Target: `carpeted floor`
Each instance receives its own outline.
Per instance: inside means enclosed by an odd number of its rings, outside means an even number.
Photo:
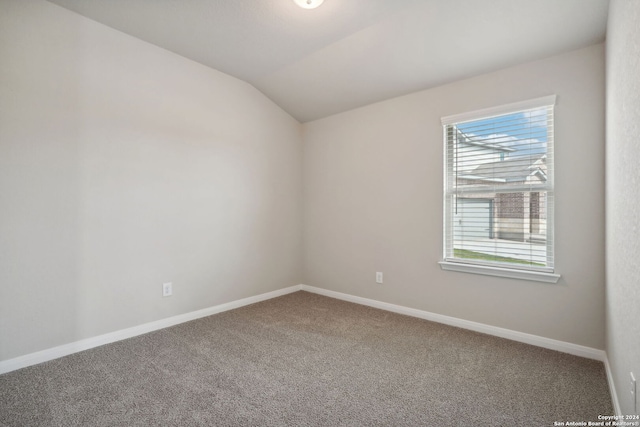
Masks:
[[[80,353],[0,376],[0,426],[9,426],[311,426],[553,426],[554,421],[595,421],[599,414],[613,414],[603,363],[308,293],[298,292]]]

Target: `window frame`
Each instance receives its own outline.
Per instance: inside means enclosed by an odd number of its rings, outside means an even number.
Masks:
[[[441,121],[443,136],[443,145],[444,149],[443,156],[444,165],[443,176],[443,205],[442,258],[438,263],[443,270],[494,276],[551,283],[556,283],[561,276],[555,270],[555,254],[553,254],[551,265],[543,268],[537,267],[517,266],[512,268],[503,264],[493,263],[489,261],[470,261],[463,259],[457,259],[447,258],[447,239],[453,231],[449,225],[451,215],[448,200],[448,181],[449,169],[447,153],[448,153],[447,126],[465,122],[485,119],[497,116],[517,113],[537,108],[550,107],[554,108],[556,104],[556,95],[542,97],[469,112],[442,117]],[[547,239],[551,242],[550,247],[555,248],[553,225],[554,221],[553,207],[551,207],[546,219],[552,224],[547,226]],[[554,194],[553,172],[554,164],[551,165],[551,183],[549,193]],[[552,114],[555,120],[555,110],[552,110]],[[553,153],[553,144],[550,151]],[[551,162],[555,163],[553,157]],[[555,129],[553,131],[555,137]]]

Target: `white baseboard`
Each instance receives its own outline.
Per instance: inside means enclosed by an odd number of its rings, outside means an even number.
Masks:
[[[328,290],[306,285],[300,285],[301,290],[372,307],[427,320],[458,327],[540,347],[562,352],[603,362],[605,369],[615,415],[622,415],[610,366],[606,352],[602,350],[538,336],[475,322],[402,306]]]
[[[607,356],[605,354],[604,364],[607,377],[608,384],[612,400],[613,407],[614,409],[615,415],[621,416],[623,415],[620,406],[618,398],[614,381],[613,375],[609,361]]]
[[[604,362],[606,358],[605,351],[597,349],[525,333],[502,328],[466,320],[397,305],[351,295],[306,285],[300,285],[301,290],[376,308],[423,319],[504,338],[536,346]]]
[[[302,290],[338,299],[410,316],[475,331],[533,345],[604,362],[615,408],[619,414],[619,407],[608,362],[604,351],[592,348],[506,329],[429,312],[319,288],[306,285],[297,285],[275,291],[251,297],[164,319],[82,340],[63,345],[0,362],[0,374],[9,372],[110,343],[140,335],[186,322]]]
[[[179,315],[121,330],[40,351],[0,362],[0,374],[9,372],[48,361],[92,348],[151,332],[186,322],[255,303],[270,299],[301,290],[301,286],[298,285],[258,295]]]

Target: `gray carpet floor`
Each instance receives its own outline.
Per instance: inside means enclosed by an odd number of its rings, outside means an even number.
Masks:
[[[437,426],[552,426],[554,422],[597,420],[598,414],[613,414],[603,363],[309,293],[299,292],[61,358],[0,376],[0,426]]]

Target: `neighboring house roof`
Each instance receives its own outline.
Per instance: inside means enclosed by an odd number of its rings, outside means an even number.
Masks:
[[[505,152],[512,152],[516,151],[515,149],[503,146],[499,144],[486,143],[482,139],[475,136],[470,136],[463,132],[456,128],[457,138],[459,143],[490,149]]]
[[[485,163],[478,166],[471,171],[460,178],[464,179],[497,182],[524,182],[529,178],[535,176],[541,181],[546,181],[546,155],[542,154],[537,155],[513,157],[500,161]]]

